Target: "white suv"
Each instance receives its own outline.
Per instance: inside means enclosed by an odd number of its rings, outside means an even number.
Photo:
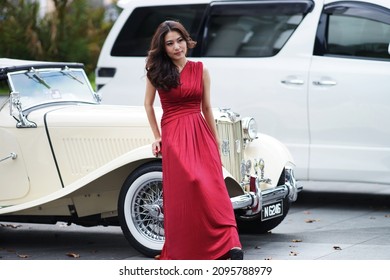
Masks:
[[[212,104],[217,107],[229,107],[255,117],[262,132],[273,136],[287,145],[297,163],[296,175],[299,180],[312,180],[390,183],[390,48],[390,0],[349,1],[331,0],[279,0],[253,1],[171,0],[167,1],[135,0],[128,2],[105,42],[98,62],[96,82],[104,103],[141,105],[143,101],[145,80],[145,59],[151,37],[159,23],[167,19],[178,19],[184,24],[198,43],[197,47],[189,54],[192,60],[203,61],[210,70],[212,81]]]

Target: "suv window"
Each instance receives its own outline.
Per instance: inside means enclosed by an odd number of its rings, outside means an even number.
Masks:
[[[179,20],[186,28],[194,40],[196,40],[198,31],[203,17],[204,11],[208,5],[186,5],[164,6],[144,7],[136,8],[131,15],[123,27],[117,38],[111,51],[111,56],[146,56],[148,51],[153,34],[160,23],[166,20]]]
[[[291,1],[293,2],[263,3],[222,3],[216,3],[211,7],[210,16],[207,25],[204,43],[202,53],[203,56],[217,57],[268,57],[277,54],[293,33],[303,19],[306,14],[311,11],[313,4],[311,1]]]
[[[384,9],[374,5],[352,3],[350,2],[345,2],[338,5],[331,5],[325,8],[318,31],[315,51],[314,55],[339,55],[347,57],[360,58],[373,58],[390,59],[389,51],[390,35],[390,11]]]

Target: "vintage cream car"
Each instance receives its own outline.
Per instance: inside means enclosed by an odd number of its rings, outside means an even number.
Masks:
[[[55,223],[61,221],[85,226],[102,225],[120,225],[128,241],[144,255],[153,256],[161,250],[164,241],[161,158],[154,157],[151,151],[152,135],[143,107],[136,107],[99,104],[100,98],[93,90],[83,69],[83,65],[78,63],[35,62],[0,58],[0,149],[0,221],[39,223]],[[293,175],[294,161],[285,146],[270,136],[257,133],[255,119],[248,117],[242,117],[228,109],[214,111],[221,143],[221,154],[226,185],[235,211],[239,229],[259,233],[266,232],[277,226],[286,216],[291,203],[296,200],[301,187],[297,185]]]

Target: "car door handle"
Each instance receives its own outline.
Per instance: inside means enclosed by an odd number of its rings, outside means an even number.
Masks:
[[[16,159],[17,158],[17,154],[12,152],[13,153],[11,153],[7,156],[1,159],[0,158],[0,162],[4,161],[8,159]]]
[[[281,83],[285,84],[286,85],[303,85],[304,83],[304,81],[300,79],[292,78],[290,79],[286,79],[281,81]]]
[[[313,81],[313,84],[317,86],[334,86],[338,83],[332,80],[321,80],[319,81]]]

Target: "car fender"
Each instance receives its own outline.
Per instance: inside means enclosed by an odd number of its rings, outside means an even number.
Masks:
[[[275,138],[269,135],[265,134],[259,133],[257,138],[252,141],[248,143],[244,151],[245,155],[244,158],[248,160],[249,158],[254,164],[254,161],[264,160],[264,177],[271,179],[271,184],[275,186],[278,182],[280,176],[283,170],[287,166],[294,167],[295,163],[291,154],[285,145],[281,142]]]

